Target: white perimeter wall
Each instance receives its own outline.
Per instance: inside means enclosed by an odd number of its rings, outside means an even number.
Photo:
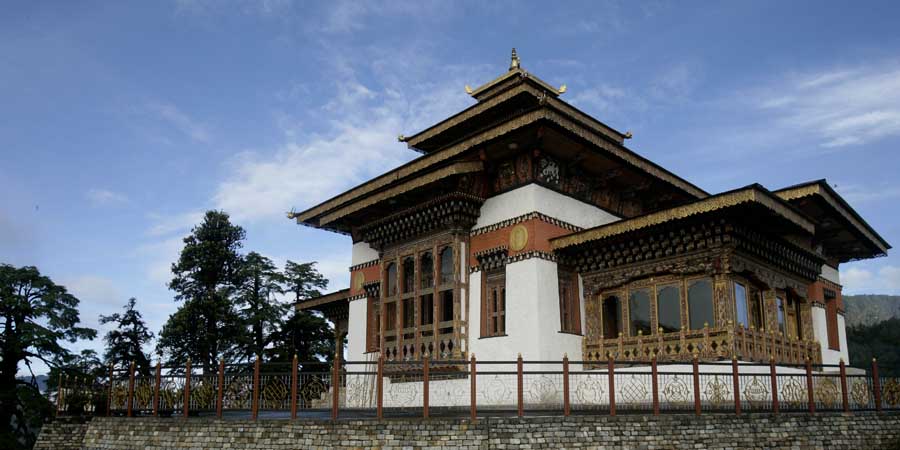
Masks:
[[[597,207],[535,184],[530,184],[487,199],[482,206],[480,216],[474,228],[478,228],[486,226],[536,211],[546,215],[583,228],[590,228],[619,220],[619,218]]]

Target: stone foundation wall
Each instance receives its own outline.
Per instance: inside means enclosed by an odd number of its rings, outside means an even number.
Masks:
[[[823,414],[811,416],[797,414],[732,416],[728,415],[706,415],[699,417],[688,415],[648,416],[624,415],[615,417],[597,416],[502,418],[484,418],[475,423],[461,419],[412,419],[319,421],[247,420],[125,418],[97,418],[82,428],[58,421],[46,426],[39,438],[38,449],[69,449],[80,448],[85,450],[249,449],[281,450],[314,448],[517,449],[525,448],[660,449],[702,448],[715,449],[771,448],[806,449],[900,449],[900,413],[875,415],[866,413],[853,415]]]
[[[42,427],[38,440],[33,450],[82,450],[83,438],[90,424],[82,419],[58,418],[53,422]]]

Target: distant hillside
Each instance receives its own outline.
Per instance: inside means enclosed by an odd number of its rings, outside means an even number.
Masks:
[[[900,296],[886,295],[845,295],[843,299],[846,311],[845,318],[847,326],[860,325],[873,325],[891,318],[900,317]]]

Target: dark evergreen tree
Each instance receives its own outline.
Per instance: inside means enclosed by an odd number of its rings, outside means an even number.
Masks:
[[[251,252],[244,257],[240,273],[241,281],[237,297],[241,310],[241,318],[250,331],[244,346],[247,356],[263,355],[264,350],[271,341],[271,335],[280,328],[291,305],[279,301],[276,295],[285,293],[282,285],[286,279],[270,259],[255,252]]]
[[[143,348],[153,337],[153,333],[148,330],[140,312],[136,308],[136,299],[132,297],[126,303],[124,313],[117,313],[107,316],[101,315],[99,319],[101,324],[114,323],[117,329],[110,330],[105,336],[106,348],[104,356],[107,362],[119,368],[128,368],[131,362],[135,363],[137,372],[148,377],[151,372],[151,364],[149,355],[144,352]]]
[[[16,378],[17,373],[21,366],[31,371],[34,360],[42,361],[50,367],[59,367],[72,357],[71,353],[61,345],[62,341],[75,342],[79,339],[94,339],[96,331],[79,326],[78,299],[33,267],[16,267],[6,264],[0,264],[0,319],[2,323],[2,337],[0,341],[0,449],[30,448],[36,438],[33,430],[37,429],[49,407],[34,383]]]
[[[290,362],[296,353],[299,360],[304,362],[320,360],[331,361],[335,353],[335,340],[333,328],[324,318],[307,311],[294,311],[281,327],[272,337],[273,345],[269,352],[271,362]]]
[[[326,288],[328,284],[328,280],[315,268],[316,262],[302,263],[298,263],[288,260],[286,264],[284,274],[287,291],[293,294],[295,303],[304,300],[322,295],[320,290]]]

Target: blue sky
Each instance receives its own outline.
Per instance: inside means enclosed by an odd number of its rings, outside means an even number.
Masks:
[[[568,84],[564,98],[613,127],[635,133],[628,146],[712,193],[756,182],[774,188],[826,177],[889,242],[900,244],[900,179],[900,34],[896,26],[900,3],[868,1],[860,7],[846,2],[459,2],[242,2],[187,0],[170,2],[8,2],[0,17],[0,262],[35,265],[81,298],[83,322],[97,328],[97,314],[115,312],[133,295],[155,332],[177,307],[165,285],[182,239],[207,208],[225,209],[247,232],[246,250],[256,250],[277,260],[317,261],[336,289],[348,285],[350,238],[297,226],[285,218],[286,211],[303,209],[417,156],[396,140],[397,134],[409,135],[473,103],[462,87],[484,83],[507,69],[510,47],[517,47],[524,67],[554,85]],[[900,293],[900,258],[894,256],[842,266],[845,293]]]

